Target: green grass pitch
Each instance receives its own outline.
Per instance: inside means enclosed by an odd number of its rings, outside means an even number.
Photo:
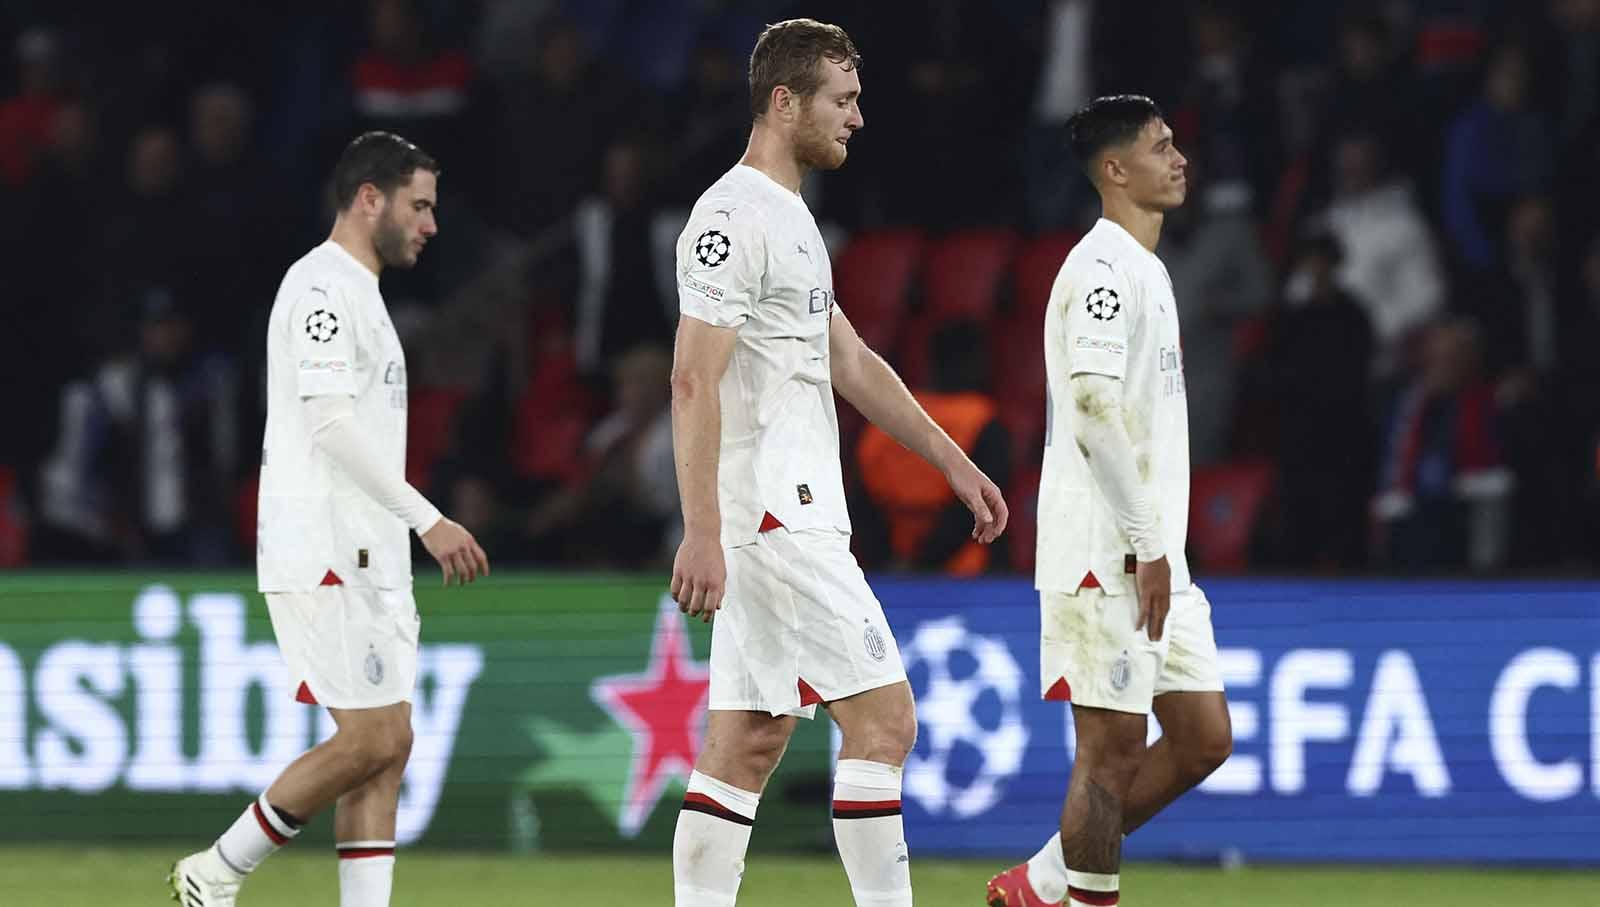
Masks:
[[[1600,873],[1575,871],[1480,871],[1463,868],[1390,868],[1246,867],[1234,871],[1137,863],[1124,871],[1123,904],[1146,907],[1462,907],[1466,905],[1535,904],[1600,907]],[[671,870],[668,858],[532,855],[475,855],[418,850],[400,852],[392,907],[453,907],[457,905],[671,905]],[[10,907],[98,907],[168,903],[164,875],[181,848],[121,847],[0,847],[0,902]],[[749,861],[740,897],[741,907],[848,907],[852,903],[842,869],[836,861],[820,857],[755,856]],[[239,907],[337,907],[337,871],[333,854],[290,851],[275,856],[244,886]],[[918,907],[981,907],[984,881],[1001,863],[923,859],[912,864]]]

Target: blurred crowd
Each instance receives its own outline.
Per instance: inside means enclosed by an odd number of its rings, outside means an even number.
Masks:
[[[1600,497],[1600,142],[1600,0],[1388,0],[1378,3],[1061,0],[927,0],[917,5],[713,0],[385,0],[234,5],[188,0],[116,5],[22,1],[0,9],[10,66],[0,76],[0,181],[7,266],[0,348],[7,417],[0,439],[0,564],[236,565],[252,560],[266,315],[284,268],[325,236],[332,217],[325,178],[341,146],[365,128],[396,130],[441,160],[439,235],[414,271],[384,275],[384,292],[407,349],[411,399],[410,478],[503,563],[627,569],[669,564],[678,531],[667,381],[675,316],[672,248],[690,205],[742,152],[749,122],[745,61],[763,23],[801,14],[844,24],[862,49],[865,123],[845,168],[806,187],[838,269],[840,306],[1010,495],[1018,530],[993,552],[968,550],[959,506],[891,441],[841,414],[858,552],[868,567],[983,572],[1031,565],[1030,510],[1044,426],[1039,308],[1061,254],[1097,217],[1096,199],[1065,146],[1065,119],[1095,94],[1139,92],[1159,101],[1192,165],[1189,204],[1169,217],[1161,245],[1182,312],[1196,492],[1193,544],[1211,569],[1426,572],[1577,569],[1593,562]]]

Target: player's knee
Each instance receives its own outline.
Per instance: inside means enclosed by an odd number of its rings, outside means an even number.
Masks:
[[[1232,753],[1233,745],[1231,734],[1221,733],[1211,733],[1199,740],[1189,750],[1185,764],[1186,771],[1193,783],[1198,783],[1210,775],[1226,761]]]
[[[897,766],[903,765],[915,745],[917,734],[917,724],[914,711],[908,710],[883,718],[861,733],[858,740],[852,741],[851,749],[862,753],[862,757],[870,761]]]
[[[764,777],[769,776],[775,769],[787,746],[788,735],[783,727],[776,725],[772,725],[752,732],[745,739],[741,748],[743,757],[742,762],[752,770]]]
[[[370,777],[404,765],[409,756],[413,740],[412,729],[405,722],[392,722],[370,728],[364,733],[349,742],[349,757],[355,764],[360,774]]]

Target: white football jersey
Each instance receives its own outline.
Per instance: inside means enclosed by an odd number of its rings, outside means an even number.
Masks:
[[[381,296],[377,276],[331,239],[315,248],[290,267],[281,284],[269,318],[267,349],[267,415],[259,490],[257,565],[261,592],[303,591],[318,586],[330,570],[346,585],[384,589],[407,588],[411,583],[409,526],[358,488],[313,441],[302,398],[342,394],[354,398],[355,426],[379,458],[383,468],[403,477],[406,457],[407,383],[404,353]]]
[[[733,547],[754,541],[766,512],[792,530],[821,529],[851,531],[842,483],[838,424],[830,373],[829,324],[835,303],[830,260],[815,221],[802,198],[754,168],[738,164],[700,197],[676,246],[680,314],[737,331],[736,345],[720,386],[722,424],[718,481],[723,545]]]
[[[1143,488],[1160,520],[1174,593],[1190,586],[1191,579],[1185,555],[1190,478],[1187,410],[1178,314],[1170,279],[1162,262],[1119,225],[1102,218],[1068,255],[1053,286],[1044,328],[1048,391],[1046,440],[1038,509],[1036,587],[1042,591],[1075,592],[1090,573],[1109,594],[1133,594],[1133,549],[1094,479],[1075,438],[1076,410],[1069,384],[1071,376],[1088,372],[1123,380],[1125,422]]]

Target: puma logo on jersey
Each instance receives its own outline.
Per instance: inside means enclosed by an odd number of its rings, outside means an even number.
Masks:
[[[804,255],[810,262],[811,258],[809,250],[804,243],[796,243],[796,250],[797,254]]]
[[[1110,262],[1106,260],[1097,258],[1095,261],[1100,264],[1104,265],[1109,270],[1114,270]]]
[[[738,210],[735,208],[728,209],[714,209],[714,213],[723,215],[727,219],[731,221],[731,215],[733,211]]]

